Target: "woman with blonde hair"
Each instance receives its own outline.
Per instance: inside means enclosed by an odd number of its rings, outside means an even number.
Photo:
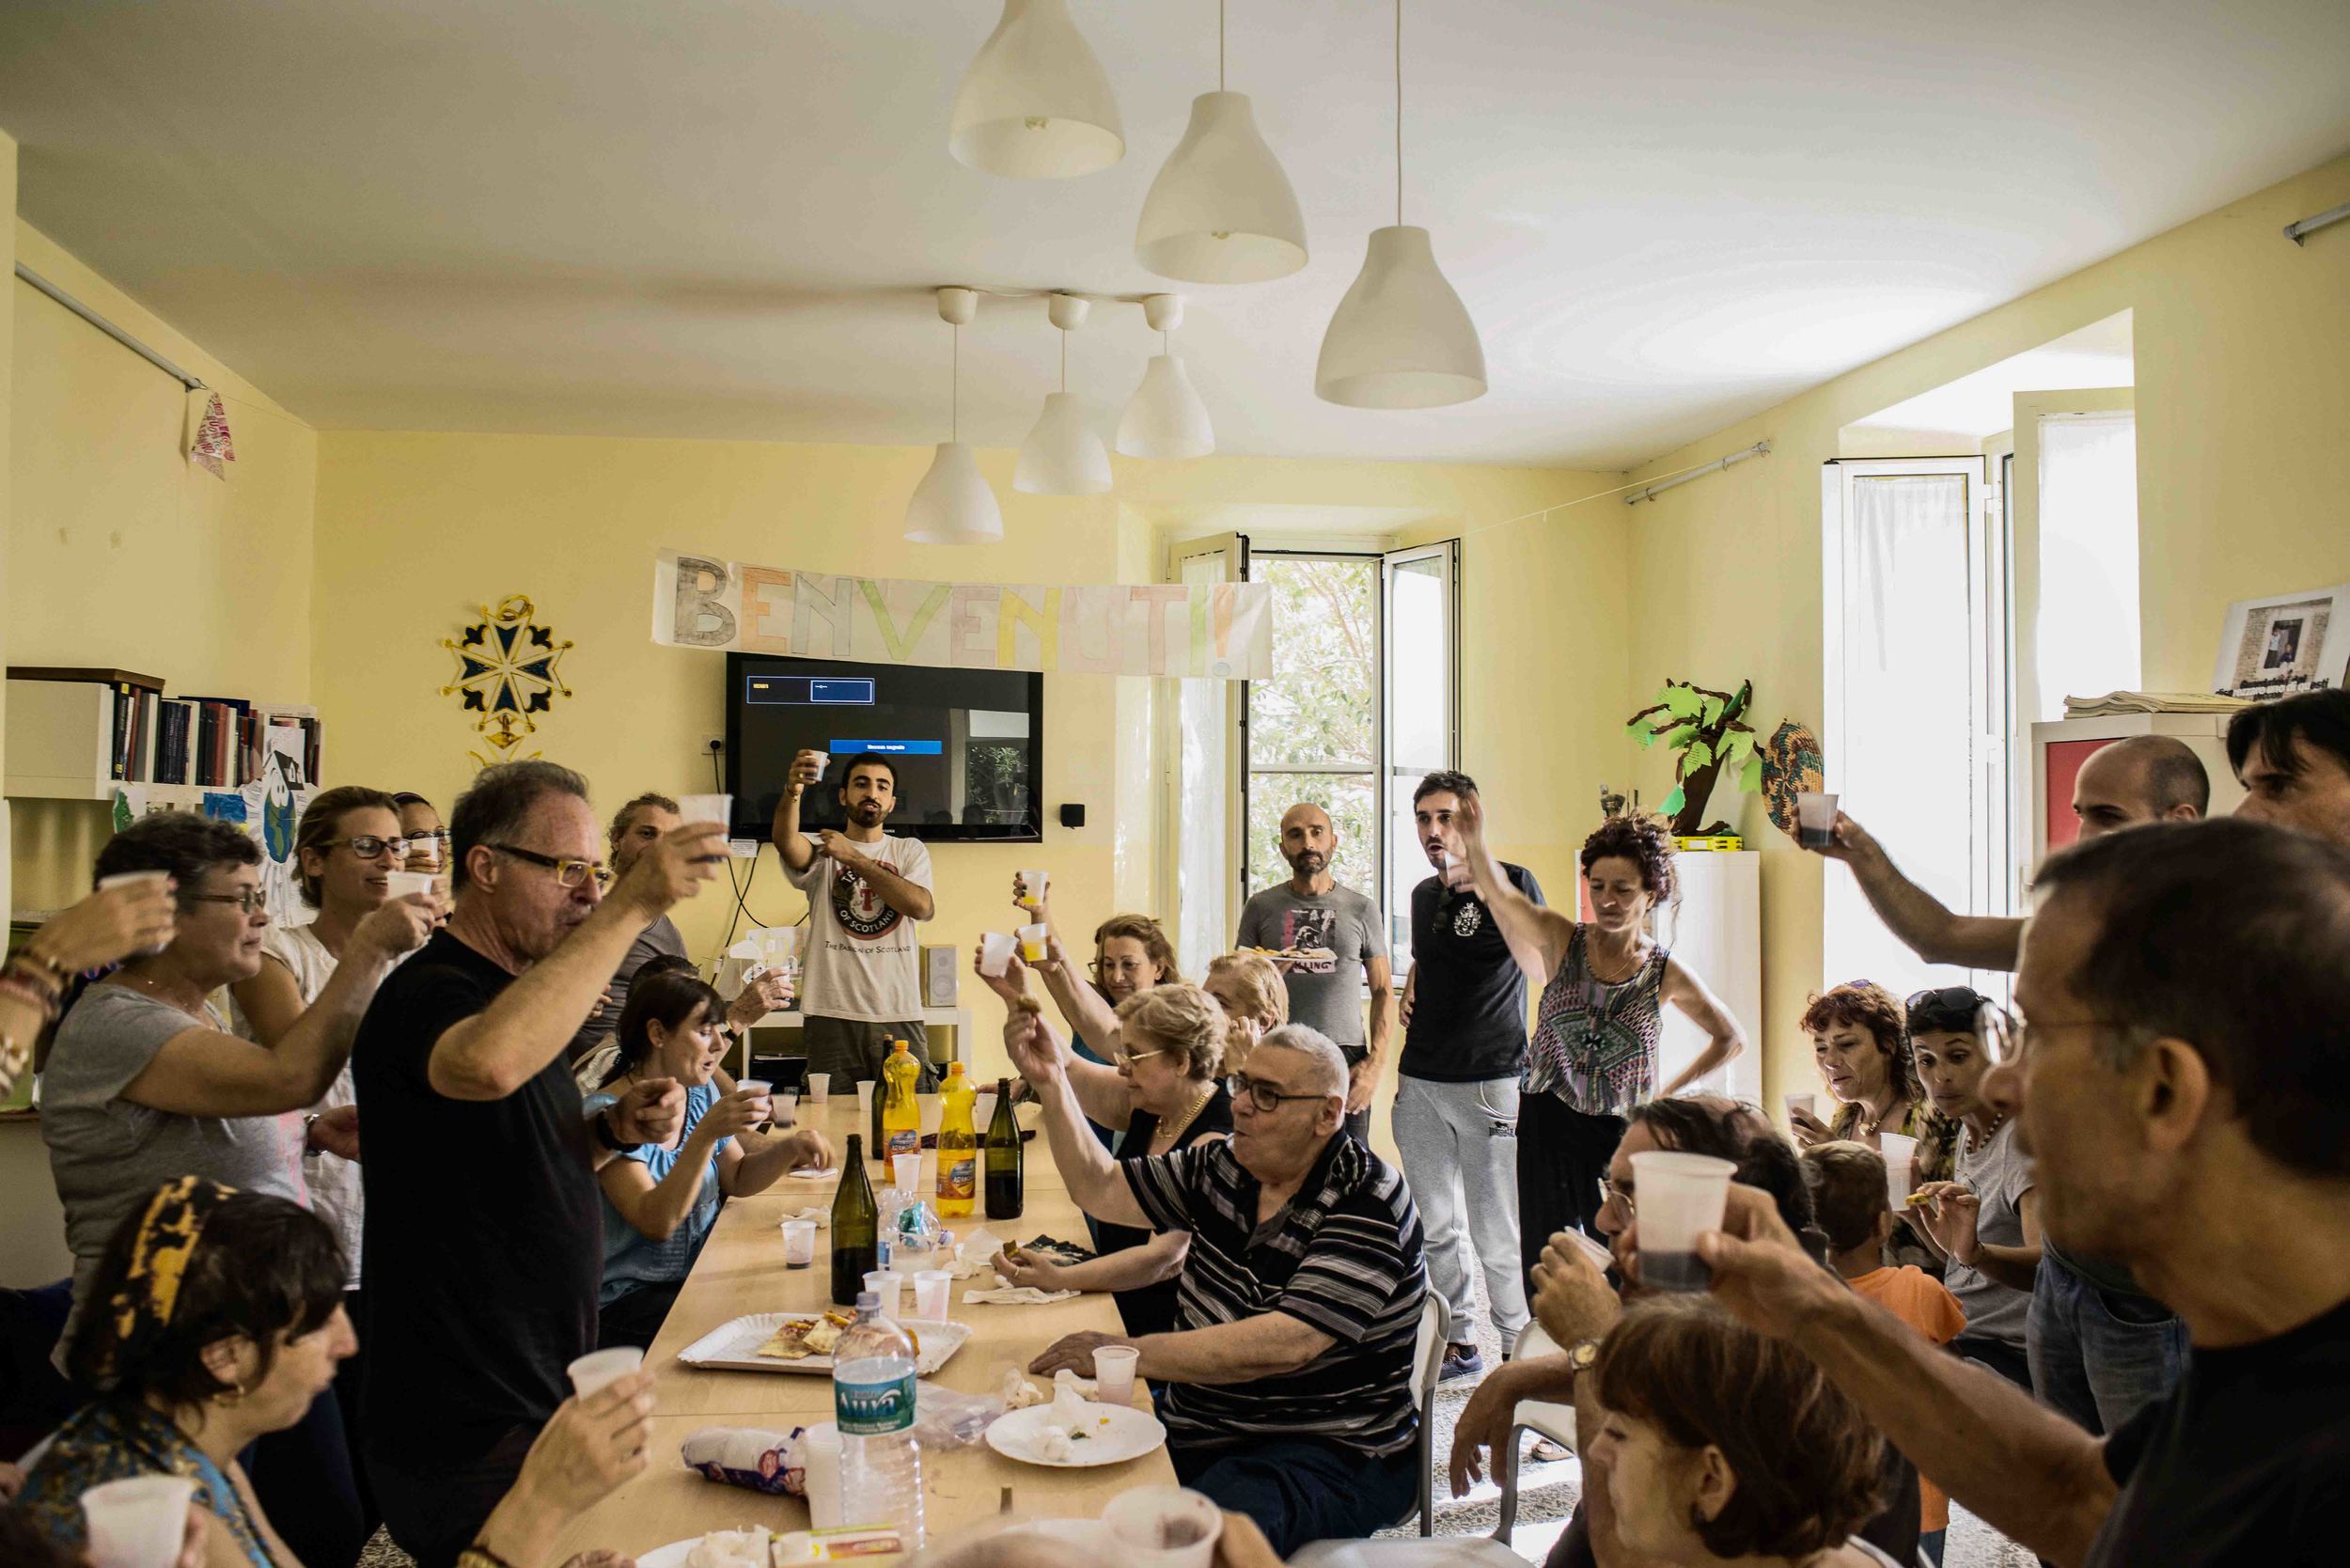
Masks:
[[[1289,1022],[1288,990],[1280,971],[1269,958],[1252,951],[1232,951],[1213,958],[1200,986],[1220,1005],[1230,1026],[1223,1071],[1227,1075],[1242,1068],[1250,1050],[1264,1033]]]
[[[1179,982],[1139,991],[1119,1003],[1109,1042],[1116,1067],[1089,1062],[1061,1045],[1072,1088],[1088,1119],[1123,1129],[1116,1151],[1126,1159],[1163,1154],[1231,1133],[1231,1101],[1220,1076],[1230,1026],[1218,1001],[1198,986]],[[1114,1292],[1126,1330],[1134,1336],[1168,1331],[1176,1325],[1176,1279],[1187,1252],[1188,1234],[1101,1224],[1096,1231],[1097,1257],[1083,1263],[1062,1264],[1008,1247],[995,1259],[995,1269],[1010,1283],[1045,1289]],[[1010,1003],[1026,996],[1026,968],[1015,955],[1006,976],[986,980]],[[1007,1028],[1026,1027],[1022,1009],[1013,1005]]]

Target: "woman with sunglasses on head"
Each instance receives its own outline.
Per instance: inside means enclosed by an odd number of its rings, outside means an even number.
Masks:
[[[80,1494],[96,1484],[148,1476],[180,1476],[196,1483],[190,1508],[195,1546],[179,1560],[211,1568],[319,1568],[319,1559],[304,1558],[243,1462],[257,1445],[294,1431],[357,1340],[342,1306],[343,1260],[331,1229],[287,1200],[184,1175],[159,1185],[114,1232],[91,1282],[103,1300],[72,1347],[69,1370],[92,1400],[62,1426],[30,1470],[17,1509],[47,1538],[66,1547],[82,1547],[87,1529]],[[544,1568],[556,1536],[571,1519],[645,1467],[652,1404],[650,1372],[638,1372],[560,1407],[537,1438],[515,1483],[490,1516],[460,1568]]]
[[[1970,988],[1953,987],[1912,996],[1906,1008],[1916,1070],[1935,1114],[1957,1124],[1959,1135],[1950,1179],[1924,1181],[1916,1190],[1917,1218],[1930,1247],[1949,1260],[1942,1279],[1966,1313],[1966,1328],[1949,1345],[1952,1352],[1998,1372],[2029,1392],[2034,1387],[2029,1364],[2027,1325],[2040,1260],[2041,1233],[2031,1159],[2015,1145],[2016,1122],[1983,1098],[1980,1088],[1996,1060],[1983,1020],[2003,1030],[2006,1015]]]
[[[1060,1049],[1072,1090],[1089,1121],[1123,1129],[1118,1151],[1121,1159],[1162,1155],[1196,1143],[1229,1137],[1233,1126],[1230,1096],[1219,1076],[1230,1027],[1220,1005],[1202,989],[1181,982],[1136,992],[1119,1003],[1109,1042],[1118,1064],[1114,1069],[1080,1058],[1064,1044]],[[1096,1259],[1066,1265],[1008,1248],[993,1263],[1008,1282],[1048,1290],[1113,1291],[1127,1332],[1136,1336],[1171,1330],[1176,1323],[1176,1281],[1188,1249],[1183,1232],[1153,1232],[1104,1222],[1095,1227]],[[1026,967],[1015,954],[1005,977],[981,977],[1010,1004],[1006,1028],[1026,1039]]]
[[[181,812],[147,816],[112,839],[96,860],[95,878],[137,871],[165,871],[177,884],[178,915],[171,941],[87,988],[61,1021],[46,1072],[41,1123],[76,1264],[67,1347],[91,1316],[90,1280],[117,1227],[167,1178],[194,1174],[306,1204],[305,1152],[319,1144],[318,1124],[305,1120],[343,1072],[360,1017],[386,973],[429,936],[442,906],[432,894],[391,900],[355,924],[337,964],[317,996],[268,1046],[236,1035],[211,1005],[211,993],[255,977],[270,928],[257,843],[235,826]],[[367,1538],[339,1412],[332,1397],[321,1399],[303,1426],[276,1436],[256,1458],[257,1483],[311,1568],[347,1568]]]

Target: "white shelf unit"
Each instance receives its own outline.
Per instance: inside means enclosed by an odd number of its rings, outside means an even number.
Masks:
[[[1748,1045],[1741,1056],[1690,1087],[1690,1092],[1710,1092],[1759,1103],[1762,1095],[1762,1045],[1765,1021],[1762,1012],[1762,949],[1759,851],[1681,852],[1673,862],[1680,887],[1678,910],[1669,902],[1656,913],[1656,938],[1678,961],[1700,977],[1744,1030]],[[1676,1008],[1666,1006],[1659,1046],[1658,1090],[1694,1061],[1709,1043],[1705,1034]]]
[[[111,802],[121,788],[140,790],[150,809],[158,805],[193,810],[201,808],[204,795],[242,786],[169,784],[111,777],[114,690],[98,682],[9,679],[6,690],[6,770],[0,790],[9,799]]]

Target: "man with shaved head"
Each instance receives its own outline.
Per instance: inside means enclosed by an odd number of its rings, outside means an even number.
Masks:
[[[1984,969],[2013,970],[2025,923],[2019,918],[1957,915],[1899,871],[1878,842],[1850,817],[1838,816],[1833,843],[1818,853],[1848,864],[1872,907],[1895,935],[1928,962]],[[2081,840],[2152,823],[2200,821],[2209,808],[2209,776],[2192,749],[2173,736],[2145,735],[2118,741],[2096,751],[2083,764],[2076,779],[2073,804]]]
[[[1251,897],[1241,913],[1235,945],[1287,955],[1274,959],[1287,983],[1291,1020],[1315,1028],[1339,1045],[1348,1064],[1345,1130],[1368,1144],[1370,1106],[1390,1036],[1391,966],[1378,905],[1361,893],[1337,884],[1330,869],[1341,840],[1326,811],[1317,804],[1300,803],[1283,814],[1280,850],[1292,876]]]
[[[2168,1308],[2141,1292],[2127,1266],[2071,1251],[2044,1233],[2026,1325],[2026,1345],[2035,1396],[2093,1434],[2113,1431],[2176,1385],[2186,1356],[2186,1328]],[[2082,841],[2150,823],[2197,821],[2209,807],[2209,778],[2195,752],[2175,737],[2149,735],[2121,740],[2092,754],[2076,776],[2073,805]],[[1894,933],[1927,960],[2003,971],[2015,968],[2025,925],[2023,919],[1958,916],[1903,876],[1874,839],[1849,817],[1838,816],[1834,845],[1821,853],[1850,864],[1870,903]],[[1941,992],[1910,999],[1913,1016],[1929,1016]],[[1919,1027],[1919,1037],[1947,1032],[1938,1024]]]

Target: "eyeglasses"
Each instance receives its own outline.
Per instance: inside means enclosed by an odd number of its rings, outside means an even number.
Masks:
[[[1227,1090],[1236,1102],[1245,1098],[1259,1114],[1277,1111],[1282,1103],[1292,1101],[1323,1101],[1334,1096],[1318,1093],[1283,1093],[1273,1086],[1260,1083],[1243,1074],[1234,1074],[1225,1080]]]
[[[553,870],[559,886],[576,889],[592,877],[600,890],[609,887],[614,880],[614,872],[600,864],[581,859],[554,857],[512,846],[491,844],[484,847],[517,859]]]
[[[1161,1048],[1138,1052],[1131,1052],[1119,1047],[1114,1052],[1118,1064],[1128,1065],[1167,1054],[1167,1048]]]
[[[434,840],[444,847],[451,842],[451,833],[446,827],[429,830],[420,830],[406,835],[407,841],[413,844],[422,840]]]
[[[181,896],[184,902],[213,902],[237,906],[243,914],[248,917],[267,912],[268,897],[266,889],[257,886],[230,894],[185,894]]]
[[[1600,1182],[1603,1198],[1603,1207],[1611,1203],[1620,1205],[1623,1215],[1628,1218],[1636,1215],[1635,1202],[1632,1189],[1626,1186],[1620,1186],[1609,1178],[1603,1176]]]
[[[385,854],[405,855],[411,840],[405,837],[387,838],[359,834],[346,839],[329,840],[321,846],[321,850],[329,851],[337,846],[348,845],[357,858],[373,859]]]

